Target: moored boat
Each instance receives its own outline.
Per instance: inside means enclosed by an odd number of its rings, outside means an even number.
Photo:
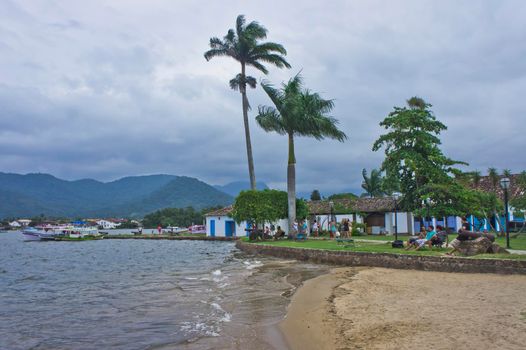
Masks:
[[[91,227],[60,226],[44,226],[40,227],[28,227],[21,231],[26,241],[35,241],[58,240],[66,240],[70,239],[75,240],[80,240],[86,237],[100,237],[100,235],[97,228]]]

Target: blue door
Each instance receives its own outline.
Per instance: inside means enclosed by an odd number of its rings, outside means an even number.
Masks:
[[[215,220],[210,220],[210,235],[213,237],[215,237]]]
[[[232,237],[235,233],[235,222],[233,221],[225,221],[225,236],[228,237]]]

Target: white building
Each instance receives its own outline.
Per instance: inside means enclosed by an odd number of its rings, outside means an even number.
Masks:
[[[100,220],[96,221],[97,225],[103,229],[114,229],[121,225],[120,223],[115,223],[111,221],[105,220]]]
[[[12,221],[14,222],[10,222],[9,225],[10,227],[15,228],[19,228],[23,226],[17,221]]]
[[[245,221],[238,224],[229,216],[232,211],[232,206],[229,206],[206,214],[206,232],[207,236],[216,237],[241,237],[248,236],[249,232],[247,229],[251,226]],[[277,230],[278,225],[287,235],[288,231],[288,219],[283,219],[273,223]],[[269,227],[271,223],[267,223]]]

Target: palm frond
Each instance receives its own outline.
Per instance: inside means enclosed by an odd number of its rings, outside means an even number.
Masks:
[[[273,131],[281,135],[285,135],[287,132],[283,125],[281,117],[279,113],[275,108],[266,106],[258,106],[258,114],[256,117],[256,121],[261,128],[268,132]]]
[[[246,25],[246,26],[243,31],[244,35],[251,38],[252,40],[265,39],[267,36],[267,29],[259,24],[258,22],[254,21]]]
[[[255,68],[265,74],[268,74],[268,69],[262,64],[256,61],[247,61],[246,64]]]
[[[269,53],[276,52],[282,55],[286,55],[287,53],[286,49],[281,45],[273,42],[268,42],[260,44],[253,48],[253,54],[257,55],[261,54],[265,54]]]
[[[269,97],[278,110],[279,111],[280,111],[283,103],[283,95],[281,91],[275,88],[272,84],[267,81],[262,81],[261,84],[260,84],[265,92]]]
[[[246,21],[244,15],[238,15],[238,16],[236,19],[236,32],[238,37],[240,37],[242,34],[243,33]]]
[[[229,82],[231,89],[238,91],[242,84],[248,85],[249,87],[254,88],[256,87],[257,83],[256,79],[254,77],[248,76],[243,77],[241,73],[238,73],[235,78],[231,79]]]
[[[281,55],[273,54],[262,54],[260,55],[255,55],[251,56],[251,60],[256,61],[262,61],[273,64],[274,65],[279,68],[284,68],[282,67],[291,68],[291,66]]]

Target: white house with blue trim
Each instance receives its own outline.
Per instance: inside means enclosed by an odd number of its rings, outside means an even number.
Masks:
[[[249,231],[246,230],[251,226],[245,221],[237,224],[230,215],[232,211],[232,206],[228,206],[206,214],[206,235],[212,237],[241,237],[248,236]],[[288,219],[283,219],[273,223],[277,229],[278,225],[287,235],[288,231]]]

